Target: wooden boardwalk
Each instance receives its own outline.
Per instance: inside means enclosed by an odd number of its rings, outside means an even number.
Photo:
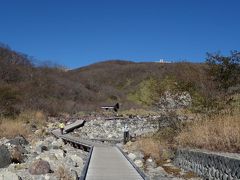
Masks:
[[[78,120],[73,123],[66,126],[65,125],[64,132],[65,133],[67,133],[74,130],[75,129],[80,127],[84,125],[85,121],[83,120]]]
[[[86,180],[144,180],[141,176],[132,165],[118,149],[117,147],[94,147],[90,161],[86,178]]]
[[[52,133],[57,137],[61,138],[66,141],[77,147],[83,146],[85,150],[89,151],[89,157],[87,162],[85,165],[83,173],[79,179],[94,180],[141,180],[146,179],[145,175],[134,165],[124,155],[116,146],[111,146],[104,144],[86,140],[84,140],[79,137],[74,137],[70,135],[66,134],[68,132],[82,126],[81,125],[85,122],[80,120],[76,122],[65,127],[66,132],[65,134],[61,134],[59,129],[53,130]]]

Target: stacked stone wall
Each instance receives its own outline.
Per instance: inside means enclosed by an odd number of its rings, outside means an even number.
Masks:
[[[197,174],[205,179],[222,180],[240,180],[240,155],[236,154],[222,153],[216,153],[198,150],[181,149],[177,151],[174,161],[174,164],[184,169],[195,172]]]

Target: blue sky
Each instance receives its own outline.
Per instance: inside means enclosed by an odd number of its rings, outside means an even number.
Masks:
[[[230,50],[240,50],[240,0],[121,0],[0,0],[0,42],[7,44],[13,49],[27,54],[43,61],[49,60],[62,65],[72,68],[83,66],[100,61],[112,59],[120,59],[136,61],[156,61],[160,59],[172,60],[177,61],[182,60],[186,60],[195,62],[204,61],[207,52],[215,52],[220,51],[224,54],[228,54]]]

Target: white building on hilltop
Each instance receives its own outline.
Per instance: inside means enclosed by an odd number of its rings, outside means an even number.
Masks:
[[[160,63],[173,63],[171,61],[167,61],[163,59],[159,59],[161,60],[155,62]]]

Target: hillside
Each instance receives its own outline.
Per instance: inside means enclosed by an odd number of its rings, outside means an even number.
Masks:
[[[209,83],[209,78],[206,72],[207,65],[203,64],[199,64],[183,62],[167,64],[159,63],[138,63],[118,60],[102,62],[77,69],[66,71],[61,68],[56,67],[38,66],[34,65],[31,58],[25,55],[16,52],[6,47],[0,47],[0,95],[0,114],[14,114],[26,109],[41,110],[45,111],[51,114],[55,114],[62,112],[74,113],[79,111],[88,110],[94,110],[103,104],[111,104],[116,102],[120,102],[123,108],[136,107],[152,107],[157,99],[161,94],[163,90],[177,90],[182,91],[186,90],[205,98],[210,96],[209,92],[213,87],[213,83]],[[140,99],[144,96],[144,100]]]
[[[143,169],[148,176],[160,178],[185,177],[194,178],[196,174],[184,171],[174,165],[172,160],[179,157],[174,155],[182,148],[195,148],[220,152],[239,153],[240,147],[239,113],[240,107],[239,84],[239,52],[233,53],[230,57],[210,56],[207,62],[212,64],[204,63],[200,64],[183,62],[173,63],[138,63],[120,60],[107,61],[72,70],[66,70],[59,66],[36,65],[32,59],[26,55],[13,51],[7,47],[0,47],[0,136],[2,143],[0,150],[4,157],[8,158],[3,167],[11,172],[12,167],[19,170],[17,176],[29,177],[36,173],[34,168],[35,158],[46,158],[44,163],[50,163],[54,170],[53,174],[48,167],[47,172],[49,176],[68,177],[72,175],[67,169],[77,168],[78,173],[82,168],[83,161],[87,156],[80,151],[79,157],[75,157],[77,151],[68,147],[51,137],[52,129],[58,128],[59,122],[73,122],[78,119],[86,120],[85,125],[72,133],[76,137],[95,141],[104,139],[112,143],[113,141],[120,142],[123,135],[122,128],[127,126],[130,133],[130,141],[121,147],[125,150],[137,166]],[[20,138],[27,137],[32,141],[22,147],[29,156],[8,147],[9,141],[5,138]],[[100,113],[100,105],[112,104],[120,102],[121,111],[117,114],[121,117],[111,117],[110,113]],[[63,162],[69,162],[64,166],[57,166]],[[12,152],[7,157],[3,152]],[[67,159],[69,155],[74,158],[71,160]],[[74,157],[69,153],[65,156],[66,152],[72,152]],[[57,157],[51,159],[52,153]],[[77,160],[78,165],[71,163]]]

